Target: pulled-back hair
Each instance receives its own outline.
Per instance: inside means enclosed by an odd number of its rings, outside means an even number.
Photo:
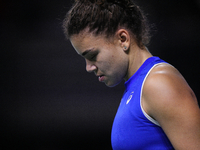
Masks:
[[[75,1],[72,7],[68,12],[65,19],[64,18],[63,24],[64,32],[67,38],[70,38],[73,34],[78,34],[85,29],[88,28],[89,32],[93,32],[95,35],[104,34],[108,37],[113,36],[119,28],[124,28],[131,32],[131,33],[135,38],[138,46],[142,47],[148,44],[149,40],[149,28],[146,22],[146,19],[139,7],[130,0],[75,0]]]

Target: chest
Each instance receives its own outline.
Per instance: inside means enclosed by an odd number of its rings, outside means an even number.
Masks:
[[[141,107],[141,92],[140,88],[137,88],[137,89],[128,91],[124,94],[117,112],[114,120],[112,130],[111,139],[113,150],[126,150],[141,149],[146,150],[144,149],[151,150],[159,149],[166,150],[173,149],[173,148],[170,142],[164,132],[160,126],[158,126],[147,119],[143,113]]]

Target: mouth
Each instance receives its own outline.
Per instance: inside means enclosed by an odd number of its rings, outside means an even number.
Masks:
[[[104,75],[100,75],[99,77],[98,75],[99,82],[103,82],[105,77]]]

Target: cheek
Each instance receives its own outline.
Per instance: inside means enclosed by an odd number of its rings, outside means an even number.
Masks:
[[[103,67],[104,68],[108,68],[112,66],[112,65],[115,61],[115,55],[109,53],[105,53],[105,54],[101,56],[101,59],[99,56],[98,65],[98,66],[102,68]]]
[[[116,49],[111,49],[102,54],[100,58],[99,56],[98,67],[102,72],[105,72],[109,74],[121,74],[125,70],[127,66],[126,65],[126,57]]]
[[[123,69],[122,66],[123,68],[122,64],[119,63],[121,63],[120,59],[117,59],[117,57],[113,55],[110,55],[112,56],[105,58],[108,60],[106,61],[101,64],[103,67],[102,69],[108,73],[109,75],[113,75],[114,73],[114,75],[119,74],[122,69]]]
[[[113,67],[115,71],[117,77],[120,78],[124,78],[127,72],[128,68],[128,62],[129,64],[128,59],[124,54],[123,56],[119,56],[118,59],[114,59],[113,63]]]

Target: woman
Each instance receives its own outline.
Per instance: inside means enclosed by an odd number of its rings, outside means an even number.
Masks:
[[[76,0],[66,17],[63,24],[66,36],[68,37],[78,54],[85,58],[86,62],[86,70],[89,72],[94,72],[100,82],[104,82],[107,86],[112,87],[118,85],[124,78],[126,88],[115,118],[113,125],[111,138],[112,146],[114,150],[142,149],[155,150],[185,149],[200,150],[200,112],[195,95],[181,74],[171,65],[157,57],[152,56],[146,47],[149,41],[148,28],[145,17],[137,5],[130,0]]]

